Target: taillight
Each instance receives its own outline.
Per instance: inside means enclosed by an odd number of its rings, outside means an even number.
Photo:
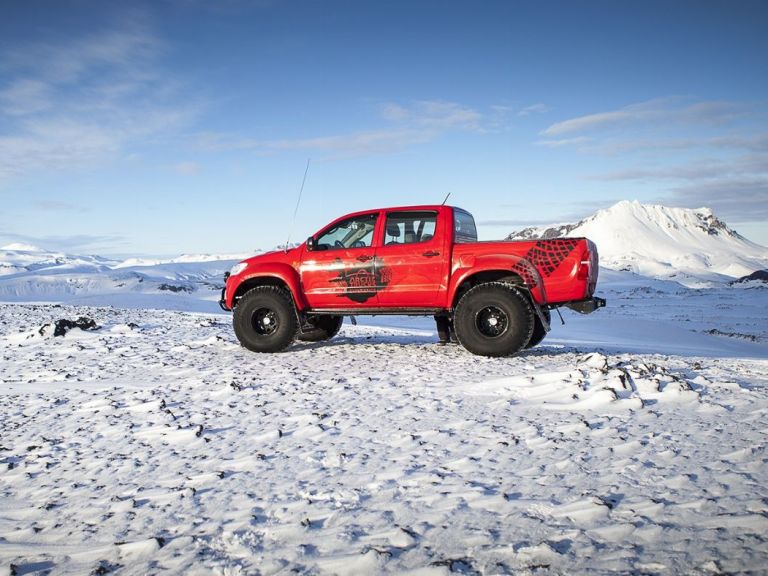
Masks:
[[[589,250],[587,247],[582,254],[581,259],[577,273],[577,279],[585,281],[589,279],[590,274],[591,260],[591,255]]]

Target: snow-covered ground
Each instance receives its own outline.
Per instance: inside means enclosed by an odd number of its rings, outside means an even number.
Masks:
[[[609,307],[586,317],[565,311],[542,346],[509,359],[477,358],[457,346],[438,346],[432,323],[425,319],[374,318],[344,325],[340,336],[328,343],[295,345],[283,354],[256,355],[237,346],[228,315],[214,312],[215,302],[180,293],[116,303],[132,308],[17,303],[0,305],[0,574],[137,574],[156,573],[213,574],[526,573],[762,573],[768,565],[768,346],[768,289],[725,287],[699,291],[622,272],[603,272],[599,291],[609,299]],[[91,317],[101,328],[53,337],[53,321]],[[187,309],[193,312],[139,308],[153,305]]]

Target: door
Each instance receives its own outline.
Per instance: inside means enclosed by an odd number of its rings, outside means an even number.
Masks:
[[[314,309],[344,309],[366,307],[375,307],[378,303],[376,292],[378,281],[376,277],[373,242],[378,216],[378,212],[354,216],[334,223],[316,235],[313,250],[305,250],[300,268],[301,280],[305,296],[310,307]]]
[[[386,285],[381,286],[378,294],[380,306],[393,307],[436,307],[444,274],[444,262],[448,255],[442,253],[444,248],[442,240],[444,233],[438,230],[438,213],[434,211],[394,211],[387,213],[383,234],[383,241],[376,251],[376,264],[380,277],[388,281]]]

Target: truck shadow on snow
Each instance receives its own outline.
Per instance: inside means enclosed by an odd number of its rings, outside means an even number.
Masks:
[[[296,341],[287,351],[294,351],[320,349],[345,346],[380,345],[422,346],[432,344],[438,347],[437,338],[433,335],[393,334],[383,334],[379,335],[339,336],[329,340],[313,343]],[[450,347],[461,346],[452,344]]]
[[[330,340],[312,343],[297,341],[287,349],[286,353],[314,350],[320,351],[325,349],[352,348],[361,348],[370,346],[383,347],[390,346],[399,348],[428,349],[448,355],[460,354],[469,357],[475,357],[472,353],[463,348],[460,343],[440,344],[435,334],[379,334],[377,335],[345,336],[341,335]],[[571,354],[587,354],[595,352],[606,353],[601,347],[548,346],[543,344],[535,348],[524,350],[505,358],[518,357],[522,358],[541,357],[556,357]]]

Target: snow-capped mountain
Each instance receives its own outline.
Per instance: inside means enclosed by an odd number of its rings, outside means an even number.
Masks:
[[[222,275],[236,262],[261,251],[257,250],[250,254],[202,255],[185,255],[167,259],[152,259],[132,258],[121,260],[52,252],[27,244],[10,244],[0,248],[0,301],[60,301],[133,306],[155,305],[170,298],[175,301],[164,304],[173,308],[179,299],[188,296],[193,300],[210,301],[216,300],[223,281]]]
[[[50,252],[29,244],[19,243],[14,243],[0,247],[0,277],[15,274],[31,272],[46,272],[55,269],[60,271],[79,272],[103,272],[115,265],[116,261],[92,255],[85,256],[79,255],[70,255],[59,252]]]
[[[586,236],[597,244],[601,266],[618,270],[627,270],[646,276],[675,280],[687,286],[703,286],[716,282],[728,282],[768,267],[768,249],[748,240],[730,228],[707,208],[691,209],[642,204],[636,201],[622,201],[609,208],[601,210],[575,224],[563,224],[547,227],[527,228],[509,235],[509,240]]]

